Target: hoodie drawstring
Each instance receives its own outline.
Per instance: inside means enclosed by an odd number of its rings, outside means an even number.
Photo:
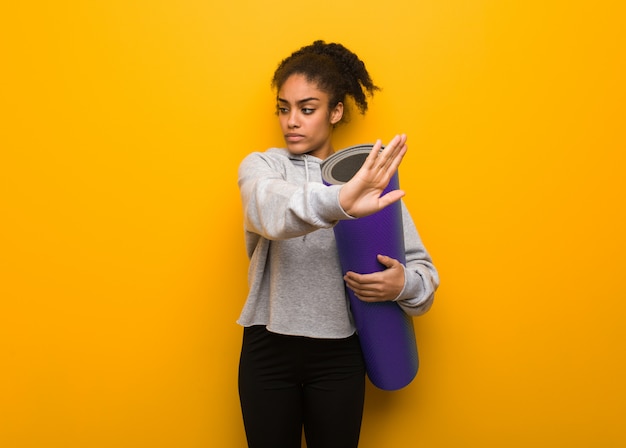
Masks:
[[[310,179],[308,161],[308,155],[306,154],[303,155],[305,170],[305,182],[308,183]],[[307,234],[305,234],[302,241],[305,242],[306,240]]]
[[[305,180],[308,184],[309,180],[309,173],[308,160],[308,156],[309,155],[305,154],[303,156],[305,167]]]

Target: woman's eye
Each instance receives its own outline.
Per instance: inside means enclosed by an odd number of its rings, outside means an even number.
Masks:
[[[284,114],[288,113],[288,109],[284,107],[278,107],[277,109],[278,113],[283,114]]]
[[[303,114],[308,115],[312,114],[315,110],[316,109],[310,108],[303,108],[302,111]]]

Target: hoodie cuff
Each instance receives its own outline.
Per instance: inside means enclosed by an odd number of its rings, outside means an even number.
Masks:
[[[320,215],[325,221],[332,222],[343,220],[356,219],[356,217],[349,215],[341,206],[339,200],[339,193],[341,189],[342,185],[332,185],[330,186],[318,185],[321,190],[319,195],[314,195],[314,199],[317,203],[312,205],[314,210],[320,210]]]
[[[393,301],[399,301],[414,298],[418,295],[420,286],[420,282],[421,278],[418,273],[417,279],[413,271],[409,271],[406,266],[402,265],[404,272],[404,286],[402,290],[398,295]]]

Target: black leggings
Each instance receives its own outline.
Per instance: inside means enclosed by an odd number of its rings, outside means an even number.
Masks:
[[[356,334],[345,339],[316,339],[281,335],[267,331],[263,325],[244,328],[243,344],[239,369],[239,391],[245,429],[249,448],[300,448],[303,426],[308,448],[356,448],[358,444],[363,410],[365,386],[365,366]]]

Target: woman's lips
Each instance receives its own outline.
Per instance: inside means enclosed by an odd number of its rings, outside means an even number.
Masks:
[[[287,141],[293,143],[299,142],[304,139],[304,136],[300,134],[290,133],[289,133],[285,135],[286,142]]]

